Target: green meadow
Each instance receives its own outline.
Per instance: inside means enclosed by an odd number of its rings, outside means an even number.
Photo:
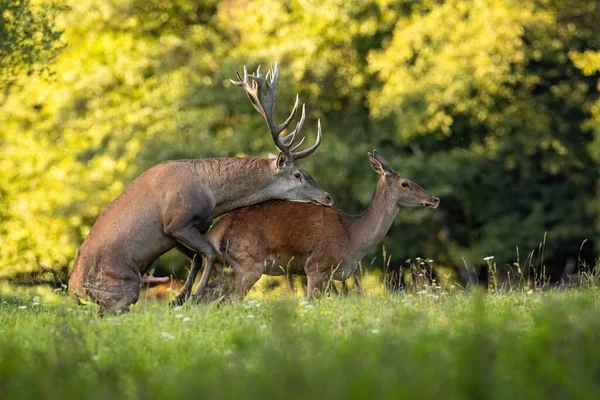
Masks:
[[[145,297],[125,315],[99,317],[94,306],[77,307],[59,290],[1,288],[0,308],[0,399],[161,399],[165,398],[258,399],[271,398],[304,399],[314,398],[343,399],[363,398],[392,399],[600,399],[600,296],[595,284],[589,281],[585,288],[573,289],[566,287],[493,292],[480,290],[450,292],[435,283],[415,293],[390,294],[372,289],[365,295],[331,296],[309,301],[287,294],[264,296],[253,295],[241,302],[219,306],[215,304],[169,308],[167,302]]]

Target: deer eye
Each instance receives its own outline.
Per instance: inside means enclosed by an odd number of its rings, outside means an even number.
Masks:
[[[299,180],[301,180],[301,174],[298,172],[297,171],[294,175],[295,178]]]
[[[410,185],[406,182],[402,182],[401,186],[404,188],[408,188],[409,186]]]

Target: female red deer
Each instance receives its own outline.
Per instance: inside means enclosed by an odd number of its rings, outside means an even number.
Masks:
[[[242,299],[262,274],[273,275],[304,274],[308,277],[307,295],[312,295],[323,288],[328,279],[344,280],[353,275],[362,257],[385,237],[398,211],[400,206],[424,206],[430,208],[438,208],[439,200],[413,182],[393,170],[375,150],[369,157],[372,167],[380,176],[371,204],[364,214],[353,216],[347,215],[336,209],[323,207],[315,204],[295,203],[277,200],[262,203],[236,210],[226,215],[211,228],[205,236],[219,253],[221,259],[232,268],[232,277],[223,275],[223,263],[217,265],[219,276],[209,285],[205,301],[210,301],[221,295],[228,299]],[[211,271],[208,267],[204,270],[202,282],[206,281]],[[203,287],[196,291],[202,293]]]
[[[280,135],[295,117],[298,104],[298,97],[291,114],[283,124],[275,124],[274,112],[278,71],[276,65],[264,78],[259,68],[255,75],[248,75],[244,67],[244,78],[232,83],[243,88],[254,107],[265,119],[274,142],[280,153],[276,160],[253,158],[224,158],[166,161],[151,168],[136,179],[101,213],[79,250],[69,280],[69,293],[80,303],[84,297],[100,304],[102,311],[123,311],[138,300],[142,278],[156,258],[175,246],[187,255],[201,254],[206,256],[208,269],[217,255],[214,248],[202,235],[216,217],[234,209],[272,199],[285,199],[299,201],[313,201],[330,207],[332,199],[308,174],[294,165],[296,161],[313,153],[320,143],[321,133],[319,124],[316,144],[308,149],[296,152],[292,144],[305,119],[304,107],[296,129],[286,136]]]

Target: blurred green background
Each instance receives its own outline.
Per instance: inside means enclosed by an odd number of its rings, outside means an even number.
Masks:
[[[322,119],[324,141],[318,151],[300,164],[335,197],[336,207],[353,214],[367,208],[378,178],[368,164],[366,153],[375,148],[399,171],[442,199],[439,210],[402,209],[384,243],[392,268],[417,255],[433,258],[436,265],[457,268],[481,266],[484,257],[493,255],[499,266],[531,258],[557,278],[572,260],[594,263],[600,241],[600,6],[597,0],[425,0],[421,1],[309,0],[295,1],[87,0],[52,1],[0,0],[0,278],[64,282],[77,250],[100,212],[141,172],[166,159],[261,155],[275,150],[261,117],[253,110],[243,92],[228,82],[244,64],[250,69],[280,62],[277,114],[281,120],[290,111],[296,92],[308,107],[304,134],[314,141],[317,117]],[[157,261],[157,274],[184,273],[188,260],[173,252]]]

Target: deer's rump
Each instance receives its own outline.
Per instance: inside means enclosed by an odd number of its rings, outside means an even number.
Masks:
[[[167,165],[170,172],[183,180],[187,172],[173,162],[158,164],[139,177],[114,200],[102,212],[78,251],[69,280],[69,293],[78,300],[82,298],[103,304],[116,301],[130,304],[136,303],[142,276],[158,257],[175,246],[177,242],[163,232],[164,199],[170,195],[163,176]]]

